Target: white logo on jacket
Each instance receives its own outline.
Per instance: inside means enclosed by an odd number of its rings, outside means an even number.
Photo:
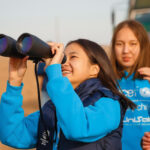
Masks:
[[[41,142],[41,146],[42,145],[46,146],[49,140],[47,136],[48,133],[48,137],[50,135],[50,131],[48,129],[46,134],[46,132],[45,130],[42,134],[42,137],[40,138]]]
[[[146,88],[140,88],[140,90],[139,91],[141,96],[146,97],[150,97],[150,88],[144,87]]]

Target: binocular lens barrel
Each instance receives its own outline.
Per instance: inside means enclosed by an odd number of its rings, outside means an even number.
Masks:
[[[1,35],[0,38],[0,54],[1,54],[6,50],[7,46],[7,40],[5,36]]]
[[[39,38],[34,35],[33,35],[29,33],[24,33],[18,38],[16,46],[18,51],[23,54],[29,56],[29,59],[35,60],[34,59],[48,58],[52,58],[54,55],[53,53],[52,55],[51,47],[45,42]],[[66,57],[65,55],[62,61],[62,63],[65,63],[66,61]]]
[[[19,52],[25,55],[31,56],[29,57],[31,58],[44,58],[53,57],[51,50],[51,47],[46,43],[37,37],[31,34],[27,33],[23,33],[22,36],[21,34],[19,38],[18,38],[16,46]]]
[[[27,33],[23,33],[18,39],[17,41],[10,37],[3,34],[0,34],[0,54],[1,56],[10,57],[15,57],[22,58],[26,56],[29,56],[29,59],[32,60],[42,60],[42,58],[51,58],[55,55],[52,54],[51,47],[46,43],[37,37],[31,34]],[[62,63],[65,63],[66,59],[66,56],[64,56]]]
[[[10,57],[14,57],[23,58],[25,55],[19,53],[16,47],[16,40],[15,40],[12,38],[6,35],[2,34],[0,34],[0,54],[1,56]]]
[[[24,53],[24,54],[28,52],[31,48],[32,44],[32,38],[29,36],[25,36],[27,37],[24,37],[22,41],[21,46],[22,53]]]

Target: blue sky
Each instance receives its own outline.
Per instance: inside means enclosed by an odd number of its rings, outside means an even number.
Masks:
[[[116,24],[125,19],[126,19],[127,14],[128,0],[0,0],[0,33],[8,35],[15,39],[16,39],[23,33],[27,32],[35,35],[45,41],[51,40],[52,41],[61,42],[65,44],[70,40],[74,40],[78,38],[84,38],[92,40],[102,45],[109,44],[111,39],[112,34],[111,13],[112,8],[116,9],[115,10],[116,16]]]

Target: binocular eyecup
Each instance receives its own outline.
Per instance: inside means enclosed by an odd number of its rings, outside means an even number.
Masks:
[[[15,40],[12,38],[3,34],[0,34],[0,54],[1,56],[10,57],[15,57],[22,58],[26,56],[18,52],[17,48],[16,47],[16,40]]]
[[[52,54],[51,48],[48,44],[37,37],[31,34],[27,33],[23,33],[22,36],[21,34],[17,40],[17,41],[10,37],[6,35],[2,34],[0,34],[0,54],[1,56],[10,57],[15,57],[22,58],[26,56],[29,56],[29,60],[42,60],[42,58],[51,58],[55,55]],[[65,63],[66,61],[66,56],[64,56],[62,63]]]

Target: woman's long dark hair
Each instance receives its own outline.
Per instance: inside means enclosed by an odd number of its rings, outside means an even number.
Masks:
[[[117,81],[117,79],[113,70],[113,68],[107,55],[102,47],[96,43],[92,41],[85,39],[77,39],[79,40],[75,40],[68,43],[67,46],[73,43],[75,43],[81,46],[87,55],[89,59],[92,64],[96,64],[99,65],[100,69],[100,71],[97,78],[101,81],[103,85],[109,89],[115,94],[121,97],[122,102],[128,104],[126,105],[132,109],[133,109],[137,106],[118,90],[117,85],[119,88],[119,85]]]

